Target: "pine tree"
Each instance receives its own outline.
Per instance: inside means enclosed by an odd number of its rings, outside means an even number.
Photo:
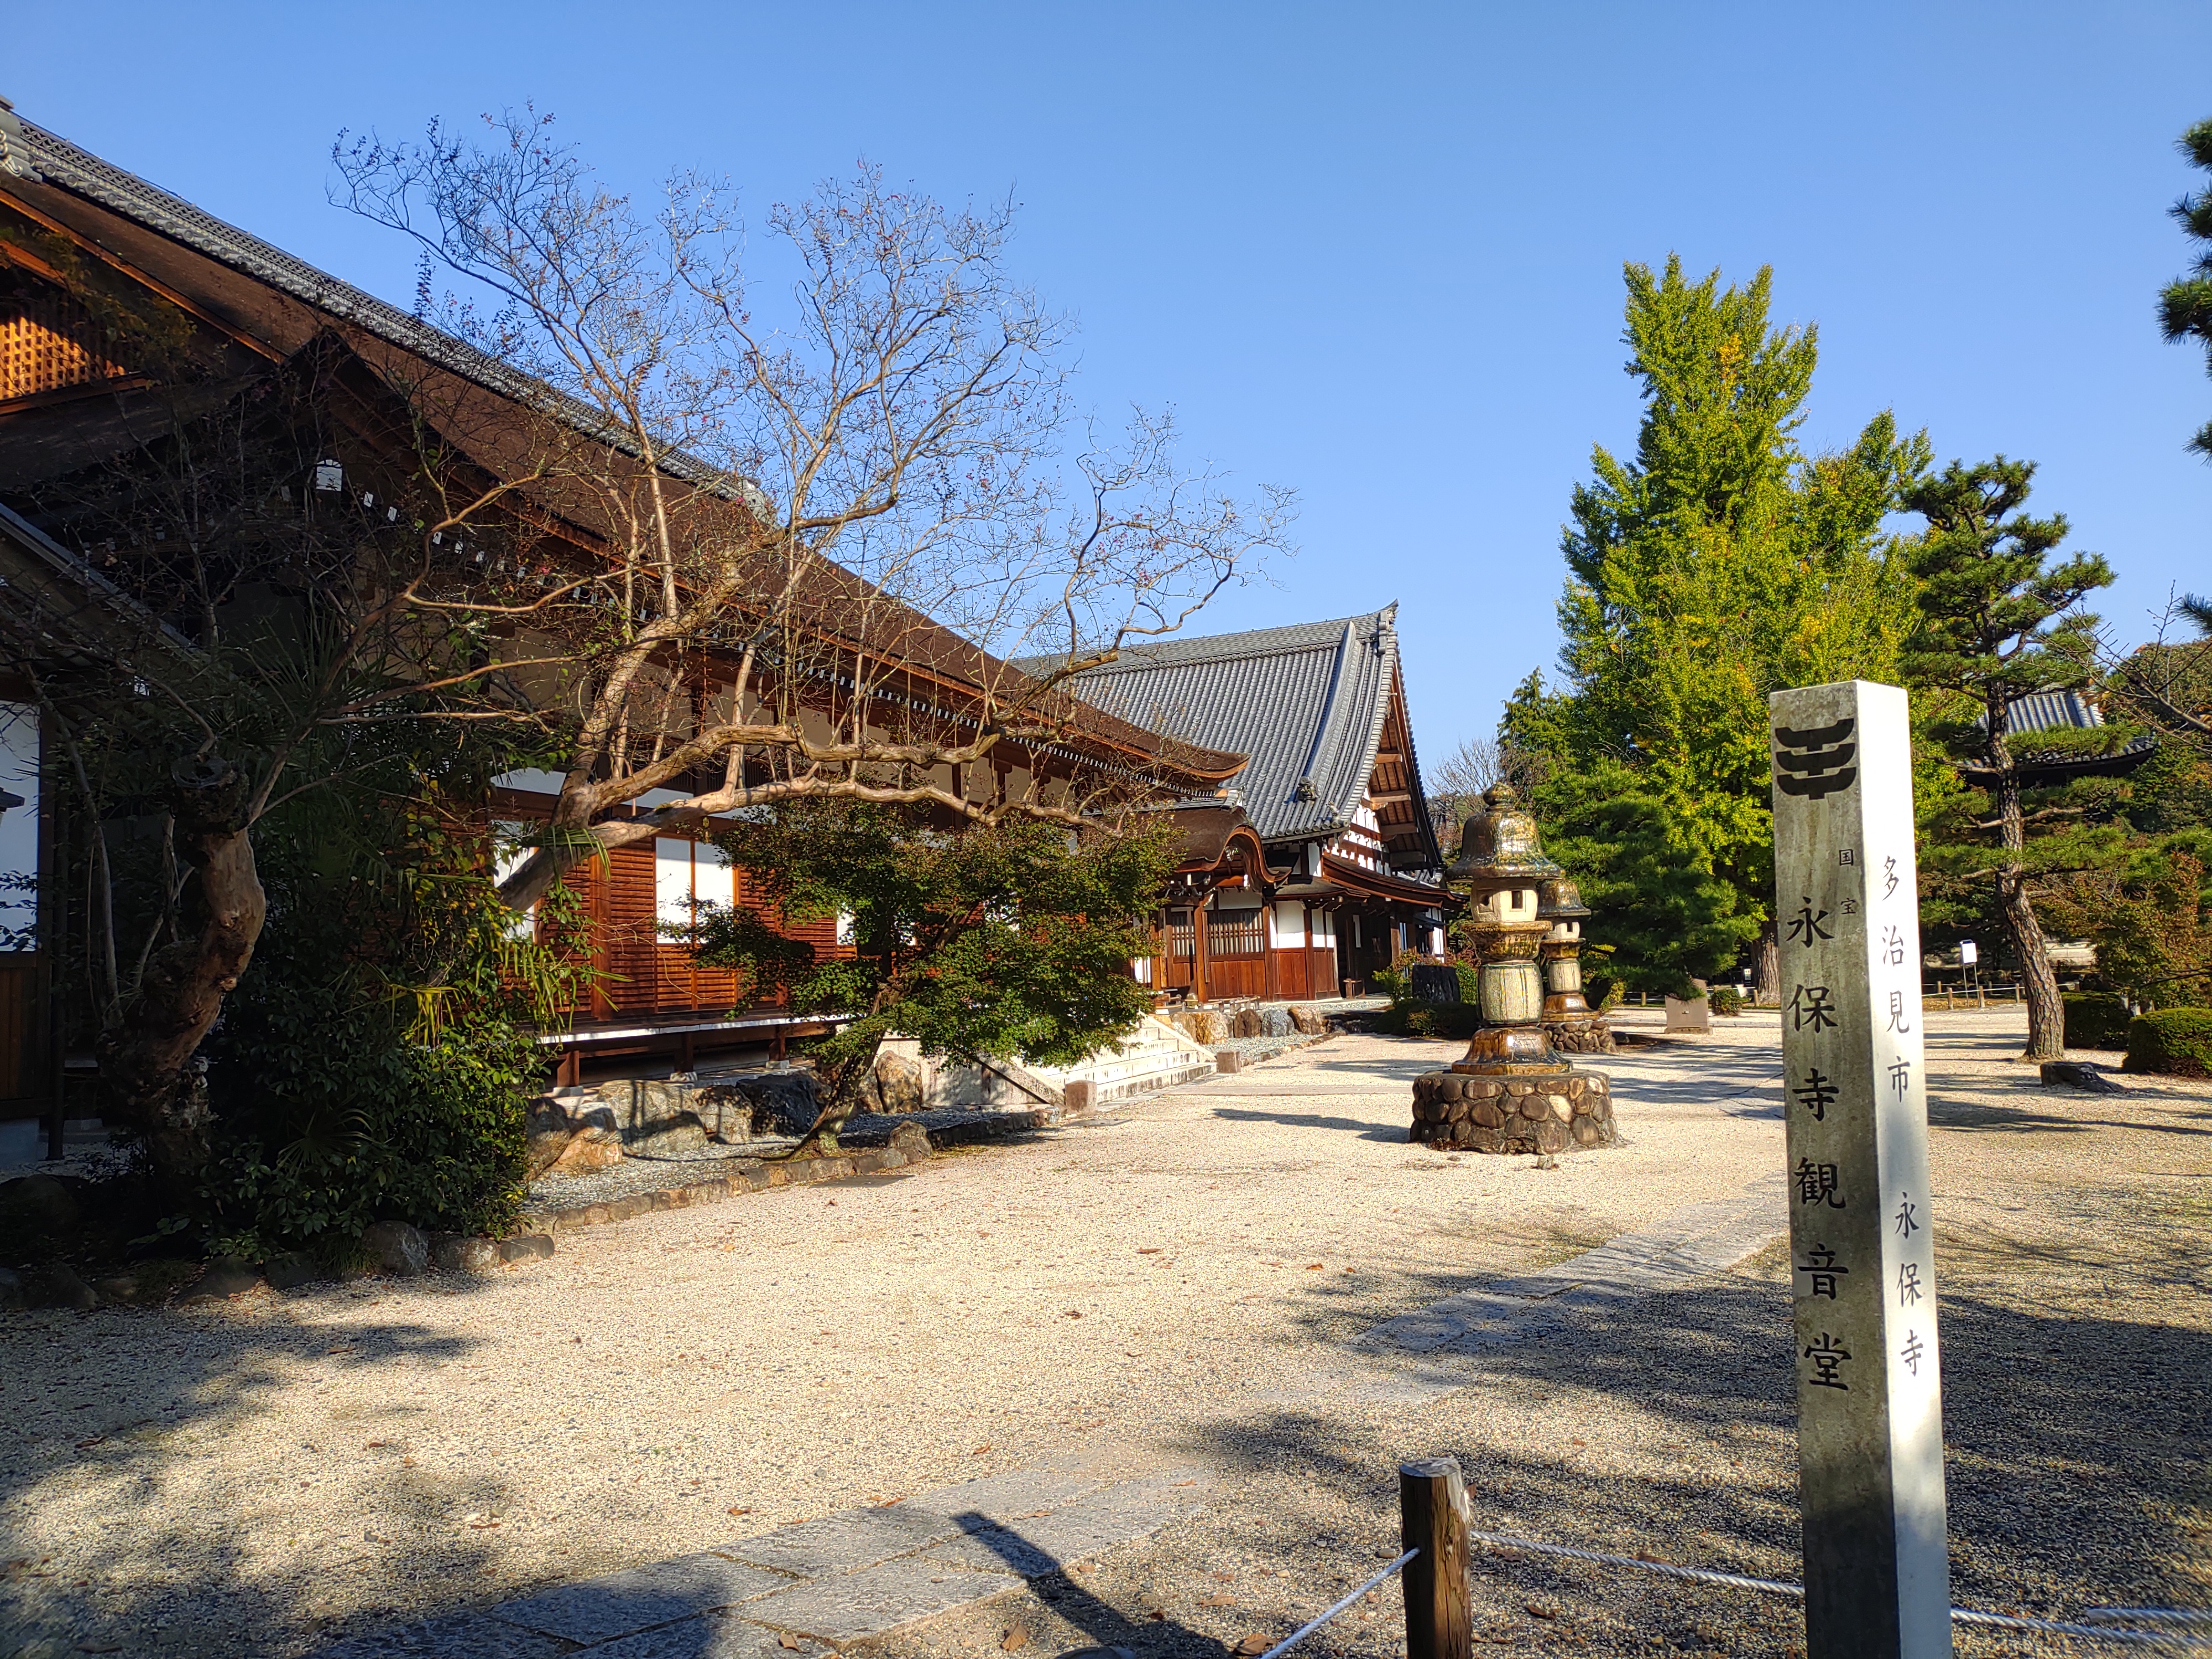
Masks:
[[[2175,343],[2194,338],[2207,350],[2208,372],[2212,372],[2212,188],[2191,196],[2184,196],[2170,210],[2187,235],[2201,247],[2191,274],[2175,280],[2162,289],[2160,298],[2160,323],[2166,341]],[[2178,148],[2197,167],[2212,172],[2212,118],[2192,125],[2178,142]],[[2193,436],[2188,447],[2212,459],[2212,422],[2209,422]]]
[[[2039,889],[2055,878],[2108,865],[2119,854],[2119,830],[2093,821],[2082,784],[2034,788],[2027,762],[2109,749],[2126,731],[2113,726],[2080,732],[2036,731],[2030,757],[2014,735],[2013,703],[2032,692],[2079,688],[2092,678],[2097,617],[2079,609],[2081,599],[2115,580],[2103,556],[2086,552],[2050,562],[2070,530],[2063,516],[2039,519],[2022,514],[2035,465],[2000,457],[1969,468],[1958,461],[1908,490],[1904,506],[1928,520],[1928,531],[1911,555],[1919,617],[1903,663],[1915,690],[1948,698],[1922,728],[1946,750],[1966,787],[1955,799],[1963,808],[1923,829],[1936,838],[1923,857],[1936,878],[1990,883],[2027,993],[2030,1030],[2024,1058],[2042,1060],[2063,1055],[2063,1006],[2034,904]]]
[[[1595,775],[1600,760],[1614,761],[1661,814],[1681,877],[1664,884],[1674,895],[1729,896],[1712,921],[1745,945],[1758,938],[1757,988],[1768,1000],[1779,993],[1770,910],[1773,860],[1765,697],[1776,688],[1851,678],[1890,678],[1912,620],[1910,580],[1882,532],[1882,519],[1929,464],[1924,435],[1899,437],[1891,415],[1878,415],[1843,453],[1807,457],[1795,440],[1817,362],[1817,331],[1769,327],[1771,271],[1762,269],[1747,287],[1722,289],[1717,271],[1692,283],[1672,257],[1660,275],[1638,264],[1626,267],[1627,370],[1640,384],[1645,409],[1633,458],[1594,450],[1592,483],[1576,489],[1563,548],[1571,575],[1559,610],[1570,693],[1559,712],[1570,763]],[[1672,923],[1656,911],[1637,933],[1655,937]]]

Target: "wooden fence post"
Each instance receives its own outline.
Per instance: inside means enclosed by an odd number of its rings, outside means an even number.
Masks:
[[[1472,1614],[1468,1572],[1468,1510],[1462,1472],[1455,1458],[1433,1458],[1401,1466],[1401,1547],[1420,1551],[1402,1571],[1408,1659],[1471,1659]]]

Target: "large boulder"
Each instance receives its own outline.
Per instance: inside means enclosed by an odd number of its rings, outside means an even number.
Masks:
[[[611,1111],[603,1108],[576,1113],[556,1099],[546,1096],[531,1103],[526,1116],[526,1152],[528,1178],[534,1180],[550,1172],[572,1173],[607,1167],[622,1160],[624,1143]]]
[[[502,1265],[502,1255],[497,1244],[487,1237],[439,1232],[431,1240],[431,1261],[440,1272],[448,1273],[481,1273],[494,1271]]]
[[[1296,1029],[1289,1010],[1278,1006],[1271,1006],[1261,1011],[1261,1035],[1272,1038],[1286,1037],[1293,1034]]]
[[[1230,1035],[1220,1012],[1214,1009],[1200,1008],[1189,1011],[1189,1028],[1193,1038],[1202,1046],[1212,1047],[1227,1040]]]
[[[76,1191],[82,1182],[43,1173],[35,1173],[0,1182],[0,1224],[15,1232],[31,1232],[48,1237],[75,1232],[82,1221],[82,1211]]]
[[[1266,1035],[1261,1012],[1256,1006],[1244,1006],[1237,1008],[1234,1011],[1232,1036],[1237,1038],[1255,1038]]]
[[[1297,1032],[1308,1035],[1322,1035],[1328,1030],[1327,1020],[1318,1009],[1305,1004],[1294,1005],[1288,1012],[1291,1022]]]
[[[798,1137],[809,1133],[821,1113],[819,1083],[812,1071],[793,1070],[752,1074],[737,1079],[732,1085],[743,1095],[750,1108],[751,1133],[755,1136]]]
[[[927,1107],[928,1078],[927,1069],[921,1061],[900,1051],[886,1048],[877,1054],[873,1066],[875,1104],[884,1113],[901,1115],[922,1111]]]
[[[402,1221],[386,1220],[374,1224],[362,1233],[362,1243],[380,1271],[393,1275],[410,1276],[424,1273],[429,1263],[429,1240],[421,1230]]]

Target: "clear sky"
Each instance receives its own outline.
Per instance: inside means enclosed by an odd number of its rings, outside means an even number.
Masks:
[[[1015,258],[1048,301],[1080,319],[1085,396],[1109,415],[1133,401],[1176,407],[1196,455],[1302,494],[1298,556],[1203,617],[1202,632],[1344,615],[1399,599],[1416,732],[1427,758],[1492,727],[1504,694],[1555,654],[1559,526],[1593,443],[1628,444],[1637,410],[1620,343],[1622,261],[1684,260],[1737,279],[1775,267],[1775,320],[1819,323],[1822,356],[1804,439],[1840,446],[1879,408],[1930,433],[1940,457],[2026,456],[2042,463],[2034,507],[2063,512],[2122,574],[2102,608],[2124,636],[2139,637],[2172,583],[2212,590],[2212,470],[2182,448],[2212,410],[2203,354],[2159,339],[2154,295],[2187,257],[2167,205],[2197,184],[2172,141],[2212,109],[2212,5],[2190,3],[1399,5],[700,4],[177,5],[19,6],[0,41],[0,88],[26,116],[308,259],[404,305],[412,291],[407,250],[325,204],[328,147],[340,126],[410,137],[431,114],[462,118],[532,98],[619,184],[643,189],[675,164],[725,173],[743,185],[750,217],[866,156],[943,198],[1006,194],[1024,204]]]

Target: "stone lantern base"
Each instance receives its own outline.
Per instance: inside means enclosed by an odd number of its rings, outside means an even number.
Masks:
[[[1559,1022],[1547,1021],[1543,1026],[1553,1050],[1564,1054],[1610,1054],[1618,1052],[1618,1046],[1607,1020],[1601,1015],[1580,1020]]]
[[[1472,1075],[1451,1070],[1425,1074],[1414,1083],[1413,1121],[1408,1139],[1434,1149],[1498,1153],[1552,1153],[1619,1143],[1607,1078],[1595,1073],[1571,1070],[1528,1076]]]

